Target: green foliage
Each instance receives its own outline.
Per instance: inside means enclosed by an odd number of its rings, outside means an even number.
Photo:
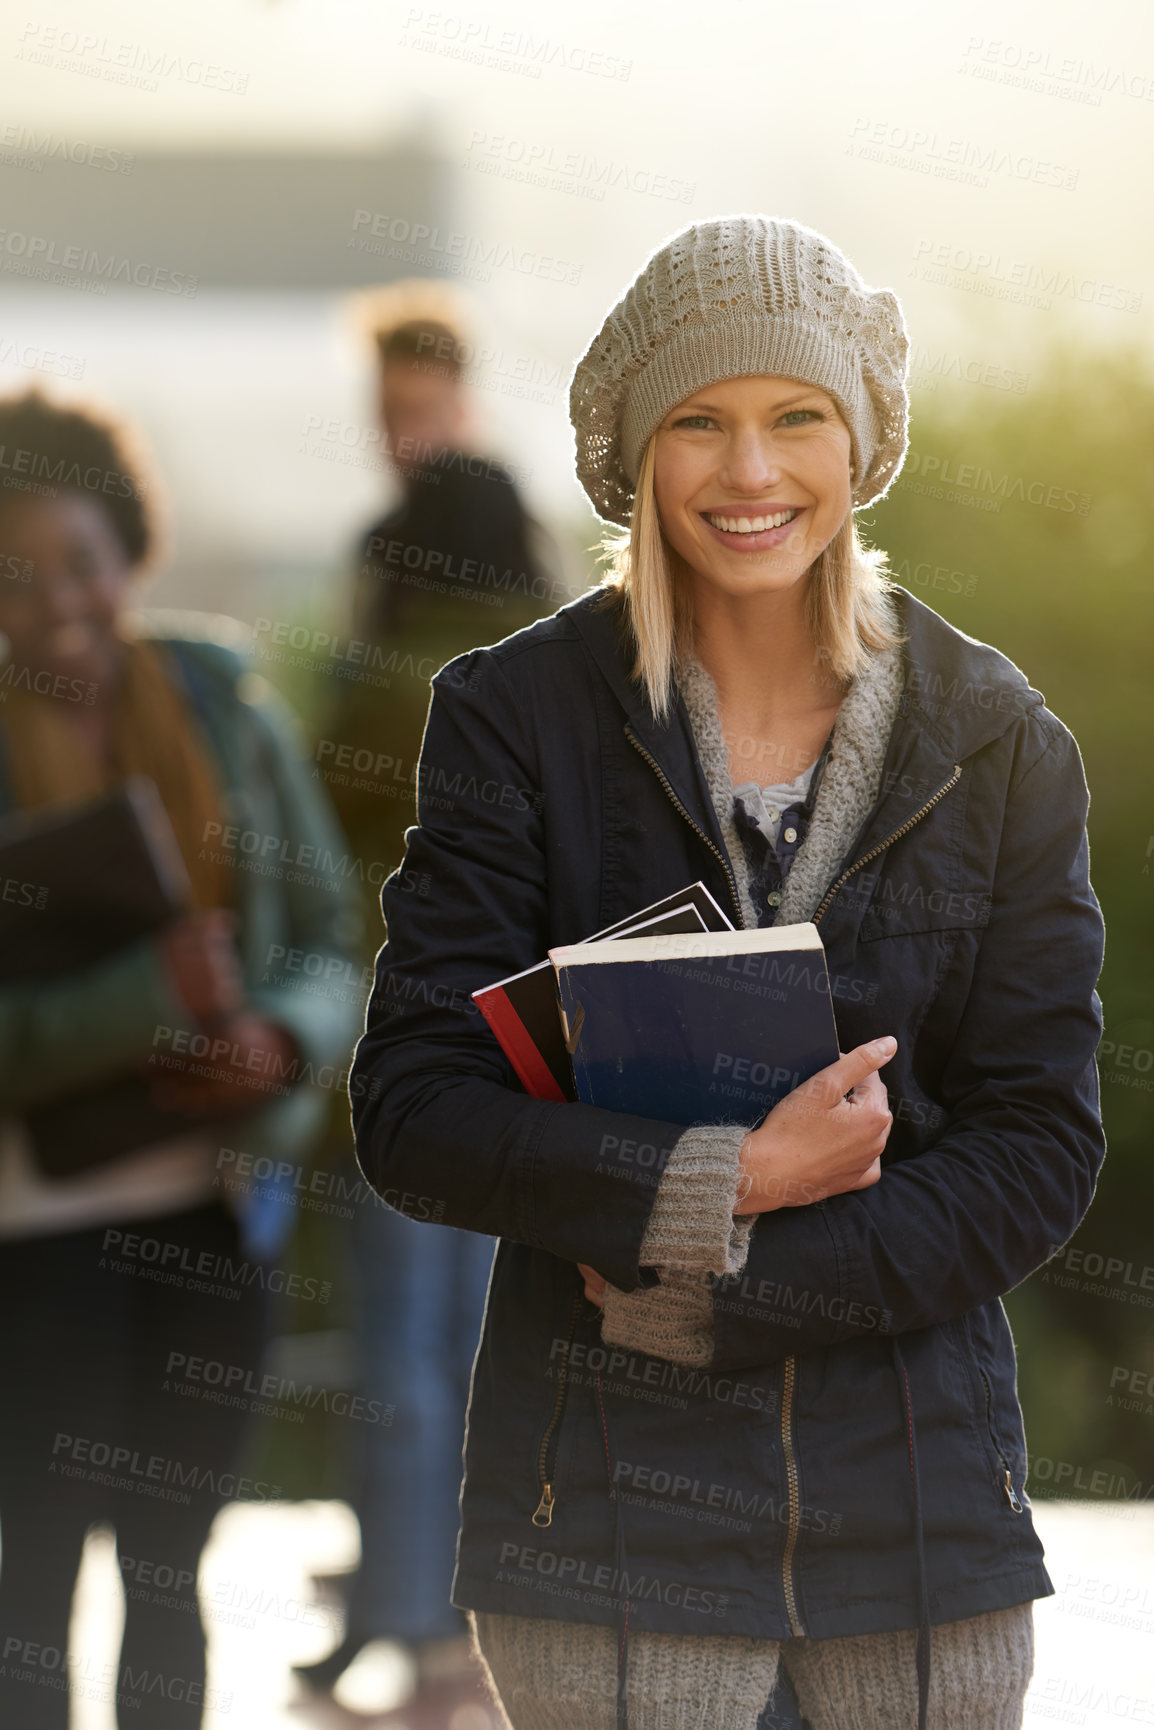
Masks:
[[[910,461],[891,493],[861,522],[866,539],[886,549],[893,576],[958,628],[1008,653],[1079,741],[1090,791],[1091,874],[1107,925],[1106,961],[1099,987],[1106,1022],[1099,1062],[1108,1152],[1091,1209],[1069,1247],[1006,1300],[1021,1354],[1020,1389],[1032,1457],[1081,1465],[1086,1483],[1104,1462],[1149,1493],[1154,1397],[1136,1397],[1113,1371],[1154,1371],[1154,1162],[1154,1003],[1150,975],[1154,869],[1154,826],[1148,769],[1154,610],[1150,471],[1154,446],[1154,375],[1141,352],[1089,353],[1066,340],[1044,357],[1022,395],[959,383],[913,399]]]

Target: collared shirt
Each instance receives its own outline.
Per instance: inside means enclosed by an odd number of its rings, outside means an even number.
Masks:
[[[820,783],[830,751],[833,734],[832,728],[820,755],[810,767],[791,781],[763,787],[750,780],[734,788],[734,819],[745,857],[748,888],[762,928],[772,925],[782,898],[784,880],[809,829]]]

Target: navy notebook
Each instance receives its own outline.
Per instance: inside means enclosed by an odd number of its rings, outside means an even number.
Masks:
[[[547,958],[532,967],[471,993],[527,1091],[535,1097],[559,1101],[577,1101],[571,1066],[564,1044],[558,1015],[554,971]],[[698,881],[584,940],[593,942],[648,929],[682,933],[734,928],[703,883]]]
[[[757,1123],[798,1084],[838,1060],[839,1050],[823,946],[815,925],[807,923],[788,926],[621,939],[551,948],[566,1045],[570,1052],[579,1101],[685,1125],[727,1121]]]

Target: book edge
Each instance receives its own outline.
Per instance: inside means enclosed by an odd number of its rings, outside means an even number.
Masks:
[[[811,921],[793,925],[732,931],[658,935],[642,938],[619,938],[611,944],[586,943],[557,946],[548,950],[548,958],[555,968],[616,963],[704,959],[743,954],[772,953],[782,951],[825,951],[820,936]]]

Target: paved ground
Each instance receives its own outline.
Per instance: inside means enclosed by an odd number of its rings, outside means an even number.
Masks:
[[[345,1679],[338,1704],[299,1703],[289,1666],[323,1656],[339,1638],[339,1618],[310,1589],[311,1576],[352,1566],[357,1553],[356,1523],[344,1504],[315,1502],[267,1507],[231,1506],[219,1519],[202,1567],[201,1594],[210,1635],[209,1687],[219,1699],[207,1717],[205,1730],[355,1730],[404,1698],[408,1677],[401,1655],[384,1644],[369,1650]],[[1118,1730],[1121,1725],[1154,1725],[1154,1505],[1039,1502],[1034,1511],[1057,1596],[1036,1603],[1037,1662],[1025,1722],[1033,1730],[1047,1723],[1078,1725],[1088,1730]],[[98,1537],[90,1543],[74,1617],[73,1650],[85,1655],[89,1675],[113,1658],[123,1612],[111,1541]],[[110,1707],[99,1698],[75,1702],[71,1730],[112,1730]],[[444,1730],[491,1730],[497,1722],[479,1707],[460,1707]]]

